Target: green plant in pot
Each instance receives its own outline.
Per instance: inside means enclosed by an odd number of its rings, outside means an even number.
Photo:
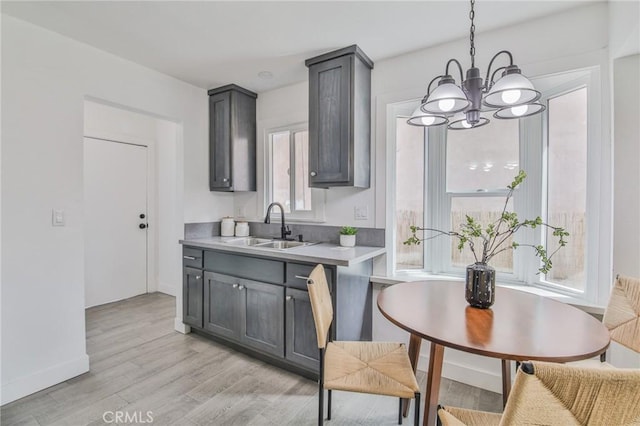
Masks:
[[[539,273],[548,273],[552,267],[551,259],[558,250],[567,244],[565,237],[570,235],[563,228],[552,226],[543,222],[540,217],[530,220],[520,220],[515,212],[507,211],[507,206],[515,190],[526,178],[526,173],[521,170],[511,184],[507,186],[508,192],[505,201],[503,210],[497,220],[484,226],[468,215],[465,222],[461,224],[459,231],[443,231],[436,229],[411,226],[411,235],[403,244],[408,245],[418,245],[422,242],[439,236],[446,235],[457,238],[458,242],[457,248],[461,251],[466,246],[470,249],[476,262],[466,267],[466,287],[465,296],[468,303],[473,307],[484,308],[490,307],[495,302],[495,269],[488,264],[498,254],[525,246],[533,248],[536,256],[540,258],[541,262]],[[511,239],[521,228],[534,228],[543,227],[551,230],[553,236],[558,238],[558,247],[549,255],[546,248],[542,245],[520,244]],[[425,237],[419,237],[419,233]]]
[[[347,247],[354,247],[356,242],[356,235],[359,229],[349,226],[345,226],[340,229],[340,245]]]

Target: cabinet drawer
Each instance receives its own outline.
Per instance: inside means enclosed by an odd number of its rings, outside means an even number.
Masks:
[[[280,261],[257,258],[211,251],[205,251],[204,258],[204,266],[206,270],[253,280],[278,284],[284,284],[284,262]]]
[[[203,264],[203,250],[186,247],[183,247],[183,265],[187,267],[202,268]]]
[[[286,286],[307,291],[307,282],[305,278],[296,278],[299,277],[308,277],[315,266],[315,264],[302,264],[287,262],[286,277]],[[325,266],[325,273],[330,292],[333,292],[333,270]]]

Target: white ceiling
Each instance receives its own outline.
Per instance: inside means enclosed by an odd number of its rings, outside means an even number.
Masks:
[[[307,75],[304,59],[356,43],[375,61],[467,36],[469,29],[469,2],[451,1],[323,1],[274,2],[270,1],[203,1],[197,2],[175,1],[43,1],[1,1],[2,12],[88,44],[203,88],[213,88],[232,82],[259,92],[305,80]],[[476,4],[476,27],[478,33],[583,5],[587,1],[488,1],[479,0]],[[257,76],[260,71],[270,71],[274,76],[268,80]]]

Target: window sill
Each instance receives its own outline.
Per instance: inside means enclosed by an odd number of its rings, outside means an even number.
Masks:
[[[497,283],[498,286],[526,292],[549,298],[555,300],[574,306],[588,313],[598,315],[604,315],[605,307],[592,304],[582,299],[540,288],[526,285]],[[463,281],[460,277],[430,274],[422,272],[417,272],[413,273],[403,273],[390,276],[371,276],[369,281],[377,287],[382,288],[404,282],[437,280],[452,281]]]

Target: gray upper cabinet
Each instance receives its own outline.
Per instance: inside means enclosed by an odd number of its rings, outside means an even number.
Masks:
[[[310,186],[324,188],[335,186],[348,186],[368,188],[370,183],[371,70],[374,64],[356,44],[342,49],[309,59],[305,63],[309,70],[309,156]]]
[[[209,90],[209,131],[210,147],[209,154],[210,176],[210,191],[256,191],[256,102],[257,94],[233,84],[218,88]]]

